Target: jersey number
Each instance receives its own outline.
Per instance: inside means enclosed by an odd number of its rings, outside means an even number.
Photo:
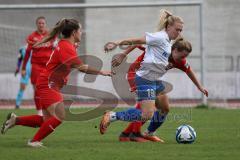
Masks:
[[[155,97],[156,96],[155,91],[154,89],[147,89],[148,97]]]

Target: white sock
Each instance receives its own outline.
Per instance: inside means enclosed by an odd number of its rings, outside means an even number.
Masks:
[[[113,122],[117,120],[116,116],[116,112],[110,112],[110,122]]]

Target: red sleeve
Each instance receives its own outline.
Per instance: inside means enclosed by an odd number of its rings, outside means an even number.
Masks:
[[[186,60],[187,59],[183,59],[180,63],[176,63],[174,64],[175,68],[177,68],[183,71],[184,72],[188,73],[190,70],[190,66]]]
[[[23,62],[22,69],[25,70],[26,69],[26,65],[29,59],[32,49],[32,47],[34,44],[35,43],[33,39],[34,39],[34,32],[28,36],[26,40],[27,44],[26,52]]]
[[[144,51],[130,66],[128,71],[127,76],[128,82],[130,86],[130,91],[133,92],[136,90],[135,78],[136,72],[140,67],[141,63],[143,60],[145,53]]]
[[[145,51],[145,47],[141,46],[138,46],[137,48],[143,51]]]
[[[30,46],[34,45],[36,42],[34,40],[34,32],[28,36],[26,40],[27,44]]]
[[[33,46],[28,45],[26,51],[25,56],[23,62],[22,69],[25,70],[26,69],[26,65],[29,59],[31,53],[32,47]]]
[[[69,48],[68,50],[67,48],[62,51],[64,52],[61,52],[60,61],[61,63],[71,67],[73,67],[73,66],[82,64],[82,62],[78,56],[76,52],[76,50],[72,49]]]

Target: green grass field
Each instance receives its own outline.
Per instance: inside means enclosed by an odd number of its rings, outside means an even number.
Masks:
[[[99,159],[123,160],[127,159],[136,160],[148,159],[155,160],[178,160],[182,159],[187,160],[199,160],[206,159],[213,160],[240,159],[240,110],[210,109],[188,109],[190,108],[178,109],[174,108],[163,126],[158,130],[157,134],[161,136],[166,142],[165,144],[155,143],[150,142],[144,143],[137,143],[133,142],[123,143],[118,142],[118,136],[120,132],[127,123],[121,122],[116,122],[111,125],[108,131],[105,135],[100,135],[98,130],[94,127],[99,124],[99,119],[97,119],[85,122],[65,122],[51,135],[43,141],[47,148],[39,149],[28,148],[26,145],[27,140],[31,138],[37,130],[32,128],[22,127],[18,126],[10,130],[4,135],[0,135],[0,160],[43,160],[47,159],[62,160],[76,160]],[[192,144],[177,144],[175,140],[175,132],[177,127],[182,124],[189,124],[194,127],[197,133],[197,140]],[[22,115],[34,113],[34,110],[19,110],[15,112],[19,115]],[[2,122],[7,114],[11,110],[0,110],[0,121]]]

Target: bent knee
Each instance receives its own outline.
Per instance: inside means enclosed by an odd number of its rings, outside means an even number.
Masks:
[[[145,121],[149,120],[153,117],[154,113],[154,111],[152,110],[146,110],[142,112],[142,119]]]

